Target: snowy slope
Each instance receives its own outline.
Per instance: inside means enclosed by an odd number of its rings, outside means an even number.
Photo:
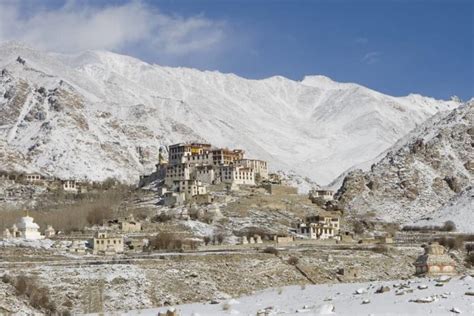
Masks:
[[[457,195],[445,205],[438,210],[433,217],[425,218],[418,221],[414,224],[421,226],[430,225],[442,225],[445,221],[450,220],[454,222],[458,231],[468,233],[474,233],[474,191],[472,186],[470,186]]]
[[[62,177],[101,179],[112,176],[133,183],[140,174],[151,171],[155,162],[159,146],[185,140],[205,140],[219,146],[244,148],[249,156],[268,160],[272,169],[292,170],[321,184],[327,184],[350,167],[372,159],[392,145],[408,131],[439,111],[451,109],[459,105],[454,101],[441,101],[416,95],[398,98],[385,95],[356,84],[335,82],[324,76],[310,76],[299,82],[280,77],[273,77],[261,80],[249,80],[230,74],[182,68],[172,68],[149,64],[133,58],[102,51],[90,51],[74,55],[64,55],[36,51],[17,43],[10,42],[0,46],[0,69],[6,69],[0,77],[0,139],[8,140],[8,146],[26,156],[30,164],[43,172]],[[19,55],[25,64],[16,61]]]
[[[472,193],[469,188],[473,184],[474,174],[474,153],[473,149],[474,125],[474,101],[471,101],[451,111],[448,115],[438,115],[436,119],[430,120],[410,133],[390,148],[382,159],[371,166],[369,171],[363,172],[358,170],[350,172],[344,179],[336,197],[348,210],[356,214],[373,213],[384,220],[405,223],[422,222],[426,217],[441,222],[455,219],[460,231],[472,231],[474,220],[472,213]]]
[[[472,298],[464,293],[471,292],[474,285],[473,277],[468,276],[454,278],[441,287],[434,285],[438,282],[433,279],[416,279],[405,281],[400,281],[342,284],[327,284],[309,285],[305,287],[295,286],[290,286],[278,289],[270,289],[258,292],[253,295],[229,300],[220,304],[197,303],[181,305],[173,308],[167,307],[143,310],[138,310],[121,313],[123,315],[155,315],[159,312],[165,313],[171,309],[177,310],[179,315],[188,316],[253,315],[257,315],[260,310],[263,316],[266,310],[269,315],[381,315],[389,316],[400,315],[453,315],[460,314],[472,315]],[[374,292],[383,285],[389,287],[388,292],[379,294]]]

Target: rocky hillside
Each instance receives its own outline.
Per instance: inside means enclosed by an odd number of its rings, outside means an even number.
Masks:
[[[129,182],[136,182],[139,175],[151,171],[156,160],[159,146],[181,141],[194,140],[207,141],[219,146],[243,148],[250,156],[268,160],[273,170],[292,170],[321,184],[327,184],[345,170],[372,159],[388,148],[409,131],[437,112],[454,108],[459,104],[455,101],[441,101],[416,95],[397,97],[385,95],[356,84],[335,82],[323,76],[310,76],[301,81],[294,81],[281,77],[273,77],[261,80],[248,80],[232,74],[151,65],[136,59],[107,52],[90,51],[75,55],[64,55],[37,51],[16,43],[7,43],[0,46],[0,140],[15,159],[0,159],[0,169],[28,168],[64,178],[87,178],[97,180],[113,177]]]
[[[373,213],[384,220],[405,223],[434,218],[439,222],[452,219],[456,222],[459,227],[472,226],[474,219],[472,209],[464,212],[465,216],[456,216],[461,212],[461,208],[468,208],[472,203],[472,195],[468,186],[472,184],[474,173],[474,102],[472,101],[443,116],[437,121],[430,121],[415,130],[391,148],[383,159],[372,166],[370,171],[364,172],[359,170],[351,172],[344,180],[342,186],[337,194],[337,198],[347,209],[356,214]],[[442,212],[450,203],[453,207]],[[445,218],[439,218],[440,214],[444,214]]]

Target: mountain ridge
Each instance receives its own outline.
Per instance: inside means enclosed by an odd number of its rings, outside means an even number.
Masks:
[[[251,80],[220,72],[152,65],[135,58],[102,51],[90,51],[73,55],[41,52],[16,43],[0,45],[0,67],[6,71],[0,86],[0,111],[4,117],[0,123],[0,138],[8,139],[8,146],[26,156],[32,166],[49,174],[81,178],[87,176],[96,180],[112,176],[127,182],[134,182],[140,174],[152,171],[159,146],[181,141],[202,140],[221,146],[244,148],[251,157],[269,160],[272,169],[293,170],[322,184],[329,183],[343,171],[360,162],[372,159],[386,149],[407,132],[437,112],[454,108],[459,103],[422,97],[391,97],[353,83],[338,83],[324,76],[307,76],[301,81],[295,81],[279,76],[258,80]],[[64,156],[74,152],[83,168],[65,160]],[[23,120],[38,113],[43,120]],[[46,122],[50,127],[49,134],[39,127]],[[87,167],[87,163],[97,165],[102,171]],[[44,97],[37,92],[42,86],[46,92]],[[29,106],[18,104],[21,100],[30,102]],[[41,152],[28,150],[32,147],[42,148]],[[18,93],[22,84],[25,88],[24,95]],[[15,60],[19,55],[24,61],[24,65]],[[79,127],[83,135],[73,135]],[[13,128],[12,121],[18,122],[17,129]],[[55,97],[60,106],[52,105]],[[55,147],[47,138],[56,140]],[[4,98],[6,92],[12,94],[10,98]],[[56,134],[65,135],[64,141]],[[36,135],[33,140],[25,135]],[[316,81],[327,83],[317,85]],[[22,116],[22,110],[29,112]]]

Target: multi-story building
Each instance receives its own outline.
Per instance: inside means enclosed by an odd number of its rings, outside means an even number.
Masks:
[[[250,168],[231,164],[233,165],[225,165],[220,167],[220,173],[222,181],[225,183],[245,185],[255,185],[255,175],[254,170]]]
[[[173,165],[169,164],[166,169],[165,181],[165,185],[169,186],[167,187],[172,187],[175,181],[188,180],[192,179],[191,178],[191,169],[189,165],[185,163],[178,163]]]
[[[98,231],[92,239],[93,253],[96,254],[102,253],[107,254],[124,253],[124,241],[123,236],[115,235],[111,235],[106,232],[102,232]]]
[[[195,180],[178,180],[180,181],[175,181],[174,186],[176,192],[180,192],[184,193],[185,199],[187,200],[196,195],[203,195],[207,193],[206,187],[201,181]]]
[[[187,157],[193,155],[203,155],[206,151],[210,151],[212,145],[208,144],[195,143],[183,144],[181,143],[179,144],[170,145],[168,150],[169,154],[169,159],[168,163],[172,165],[181,163],[185,163],[187,161]]]
[[[303,222],[297,223],[297,234],[305,236],[310,239],[327,239],[334,238],[338,235],[340,227],[340,217],[337,215],[326,212],[316,215],[307,216]]]
[[[256,176],[260,177],[260,180],[267,180],[269,177],[268,166],[266,161],[254,159],[249,159],[245,158],[247,159],[242,159],[236,162],[238,163],[238,164],[248,168],[250,168],[254,170]]]
[[[216,165],[228,165],[244,158],[244,151],[239,149],[230,150],[226,148],[217,148],[212,150],[213,160],[213,164]]]

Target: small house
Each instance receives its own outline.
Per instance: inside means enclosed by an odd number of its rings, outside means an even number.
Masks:
[[[108,234],[107,232],[102,232],[98,231],[95,235],[92,242],[93,248],[93,254],[104,254],[108,255],[120,253],[124,253],[124,241],[122,236]]]

